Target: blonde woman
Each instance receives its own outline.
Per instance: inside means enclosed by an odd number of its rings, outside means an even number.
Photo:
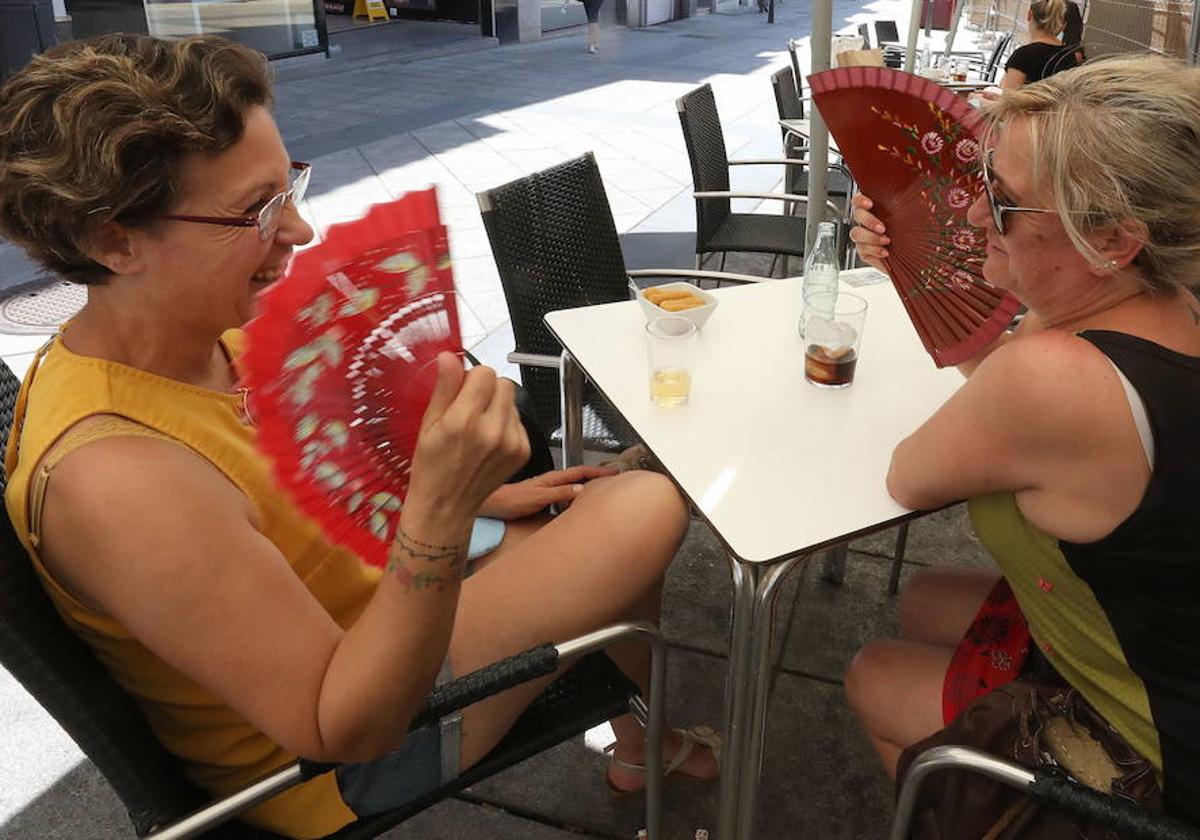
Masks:
[[[53,272],[88,285],[88,304],[40,354],[25,381],[26,410],[15,420],[9,452],[6,507],[40,577],[63,617],[142,707],[161,744],[181,758],[192,780],[215,793],[228,793],[300,756],[353,764],[289,790],[249,811],[247,821],[291,838],[325,837],[360,816],[394,808],[441,785],[489,752],[547,681],[520,686],[406,736],[406,728],[440,673],[462,674],[536,644],[570,637],[633,616],[657,620],[662,576],[687,528],[687,508],[669,481],[651,472],[565,471],[503,485],[531,452],[514,407],[512,385],[481,366],[466,373],[448,353],[439,358],[439,379],[416,444],[409,489],[386,571],[367,566],[349,551],[331,545],[274,485],[237,387],[238,328],[252,315],[255,293],[279,280],[293,251],[313,236],[296,209],[310,169],[290,160],[273,119],[267,65],[259,53],[227,41],[111,35],[48,50],[0,88],[0,231]],[[613,720],[617,740],[607,782],[622,793],[643,787],[643,734],[630,716]],[[714,753],[691,734],[672,732],[663,744],[678,773],[706,779],[717,775]],[[613,659],[637,682],[648,678],[648,658],[641,646],[613,650]],[[554,496],[570,508],[552,519],[539,513]]]
[[[1066,23],[1069,0],[1032,0],[1027,17],[1029,26],[1030,42],[1015,50],[1006,64],[1000,87],[1004,89],[1018,88],[1025,84],[1039,81],[1054,74],[1077,66],[1076,51],[1078,44],[1065,45],[1057,36],[1063,32]]]
[[[1125,746],[1124,773],[1143,761],[1142,782],[1162,781],[1167,811],[1200,822],[1200,516],[1200,304],[1189,289],[1200,277],[1200,70],[1162,57],[1140,56],[1103,60],[1007,94],[985,110],[992,127],[984,158],[986,189],[970,209],[968,217],[986,239],[985,277],[1029,307],[1019,327],[963,366],[967,382],[931,419],[896,447],[888,478],[889,492],[910,509],[933,509],[967,498],[976,533],[1004,573],[934,569],[914,577],[901,600],[901,639],[872,642],[858,654],[845,677],[849,699],[889,772],[895,772],[902,751],[951,723],[961,724],[988,696],[980,691],[1035,668],[1062,680]],[[863,259],[885,271],[890,242],[867,197],[856,196],[853,239]]]

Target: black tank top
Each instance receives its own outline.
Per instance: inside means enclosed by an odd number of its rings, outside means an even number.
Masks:
[[[1085,581],[1106,613],[1131,669],[1143,680],[1161,747],[1167,809],[1184,818],[1200,824],[1200,357],[1185,356],[1142,338],[1109,331],[1087,331],[1080,335],[1104,353],[1128,379],[1144,403],[1154,444],[1152,475],[1138,508],[1104,539],[1082,545],[1059,540],[1060,548],[1075,574]]]

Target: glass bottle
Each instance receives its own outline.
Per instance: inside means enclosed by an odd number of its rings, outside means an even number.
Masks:
[[[812,292],[832,292],[835,297],[838,290],[839,266],[838,262],[835,224],[831,222],[820,222],[817,236],[812,248],[806,256],[803,275],[803,297],[805,301]]]

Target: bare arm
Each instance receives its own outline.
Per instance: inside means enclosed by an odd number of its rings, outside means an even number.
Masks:
[[[318,760],[367,760],[398,747],[410,720],[420,707],[445,656],[453,626],[465,547],[474,513],[490,491],[528,457],[528,444],[512,403],[511,389],[483,367],[465,375],[445,356],[434,398],[421,429],[408,497],[387,572],[357,622],[345,633],[315,600],[276,549],[255,527],[253,506],[220,473],[194,454],[173,444],[142,438],[109,438],[83,447],[62,461],[49,485],[44,511],[45,556],[54,573],[73,593],[112,616],[157,655],[220,697],[285,749]]]
[[[1001,80],[999,87],[1006,90],[1020,88],[1026,83],[1027,76],[1025,72],[1012,68],[1008,68]]]
[[[1082,339],[1054,331],[1044,331],[1009,342],[989,356],[953,397],[894,450],[887,480],[889,491],[898,502],[913,509],[931,509],[964,499],[1001,491],[1017,492],[1024,513],[1037,512],[1037,524],[1055,535],[1071,539],[1100,536],[1134,508],[1149,474],[1120,384],[1102,355]]]

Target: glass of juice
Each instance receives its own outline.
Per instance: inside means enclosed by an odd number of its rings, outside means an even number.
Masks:
[[[673,407],[686,404],[689,397],[698,331],[695,323],[688,318],[677,316],[662,316],[650,320],[646,325],[646,342],[650,376],[650,396],[655,405],[662,407]]]
[[[841,292],[819,291],[805,296],[800,328],[804,344],[806,380],[816,386],[826,388],[843,388],[852,384],[858,360],[859,348],[866,317],[867,302],[859,296]]]

